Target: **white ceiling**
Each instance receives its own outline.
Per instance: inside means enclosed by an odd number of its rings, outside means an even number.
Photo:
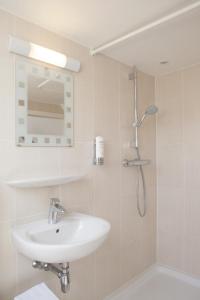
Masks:
[[[194,2],[190,0],[92,0],[0,0],[0,7],[24,19],[34,23],[75,41],[89,48],[93,48],[113,39],[174,11]],[[140,69],[151,74],[162,74],[200,62],[200,7],[186,16],[185,15],[140,35],[130,40],[105,51],[105,54],[129,65],[135,65]],[[159,65],[162,60],[169,60],[169,64],[163,65]]]
[[[200,63],[200,8],[193,12],[169,22],[168,23],[148,31],[121,44],[116,47],[104,51],[105,54],[126,64],[131,65],[135,63],[138,68],[150,74],[157,75],[161,75],[194,65],[195,64]],[[168,64],[159,64],[163,61],[168,61]]]

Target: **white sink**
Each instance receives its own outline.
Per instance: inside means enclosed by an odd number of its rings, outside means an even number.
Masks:
[[[78,213],[70,213],[63,220],[56,224],[48,224],[47,219],[42,220],[23,225],[16,226],[12,231],[13,241],[18,251],[32,260],[35,260],[48,263],[57,263],[70,262],[81,258],[88,255],[96,250],[105,240],[110,230],[110,224],[106,221],[100,218]]]

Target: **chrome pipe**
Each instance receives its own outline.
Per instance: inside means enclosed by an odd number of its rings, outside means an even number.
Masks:
[[[40,270],[49,271],[56,275],[60,280],[61,290],[63,293],[67,293],[69,291],[70,287],[70,278],[69,263],[62,263],[60,264],[61,268],[58,267],[53,264],[49,263],[46,263],[38,261],[33,261],[32,264],[33,268],[36,268]]]

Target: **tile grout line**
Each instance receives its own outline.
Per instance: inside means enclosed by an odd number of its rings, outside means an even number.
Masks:
[[[182,253],[182,268],[185,269],[185,265],[186,261],[185,262],[186,255],[185,250],[186,252],[185,245],[187,234],[187,213],[186,194],[186,162],[184,145],[185,143],[185,137],[184,124],[185,116],[184,93],[184,82],[183,71],[181,71],[180,78],[181,99],[182,105],[182,146],[183,164],[183,194],[184,192],[183,199],[183,207],[184,205],[183,212],[183,230],[182,237],[183,239],[182,244],[183,242],[182,248],[183,246]]]
[[[155,252],[156,250],[155,257],[156,263],[158,260],[158,254],[159,250],[158,247],[159,243],[158,226],[158,174],[157,170],[158,164],[158,154],[157,156],[158,150],[158,116],[156,115],[156,133],[155,138],[156,138],[155,142],[156,144],[155,151],[156,151],[155,155],[156,173],[156,215],[155,213],[156,219],[156,247]],[[157,96],[158,90],[157,77],[155,77],[155,102],[157,105],[157,100],[158,94]]]
[[[96,96],[95,89],[95,83],[96,79],[95,74],[95,62],[96,58],[95,56],[91,58],[92,60],[92,72],[93,76],[92,86],[93,104],[93,137],[94,139],[95,131],[95,109],[96,99],[95,94]],[[97,299],[97,293],[96,295],[97,285],[97,257],[95,252],[94,255],[94,292],[95,300]],[[95,214],[94,204],[95,200],[95,171],[93,174],[92,187],[93,193],[92,191],[93,203],[93,213]],[[94,168],[93,169],[94,171]]]
[[[122,150],[121,143],[122,145],[121,129],[121,125],[120,127],[121,121],[121,65],[119,65],[119,126],[119,136],[120,154],[120,184],[119,189],[120,187],[120,191],[119,214],[120,212],[119,218],[120,216],[119,225],[119,243],[120,247],[119,252],[119,268],[120,286],[121,284],[122,268],[121,264],[122,260],[122,252],[121,248],[122,236],[122,164],[121,166],[122,158]]]
[[[91,89],[92,89],[91,94],[93,99],[92,102],[93,107],[92,112],[93,110],[92,119],[92,132],[93,138],[94,140],[95,130],[95,58],[93,55],[91,58],[90,56],[91,64],[91,78],[92,82]],[[97,299],[96,291],[97,283],[96,285],[97,280],[97,276],[96,272],[97,268],[96,253],[94,253],[94,264],[93,268],[94,276],[94,295]],[[95,179],[93,174],[91,181],[91,188],[92,190],[91,194],[92,200],[92,212],[94,215],[94,211],[95,193]],[[91,164],[93,164],[93,157],[91,157]],[[94,141],[92,139],[92,147],[94,147],[93,145]],[[93,173],[93,168],[92,166],[91,172]],[[92,155],[94,155],[93,150],[92,153]]]

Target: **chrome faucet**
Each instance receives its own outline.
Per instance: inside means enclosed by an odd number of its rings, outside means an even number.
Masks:
[[[65,213],[65,211],[66,211],[64,207],[60,205],[60,200],[56,198],[51,198],[50,201],[49,214],[48,219],[48,223],[51,224],[56,224]]]

